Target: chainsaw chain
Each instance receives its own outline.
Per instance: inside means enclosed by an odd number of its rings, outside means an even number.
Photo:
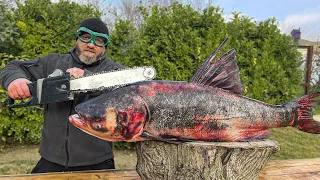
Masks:
[[[151,66],[141,66],[137,67],[133,67],[120,69],[107,71],[103,71],[98,73],[89,74],[81,77],[75,78],[73,77],[69,80],[79,79],[91,76],[107,73],[121,71],[126,70],[130,70],[144,68],[150,68],[154,69],[154,72],[156,72],[155,69]],[[91,89],[85,90],[76,90],[72,91],[72,93],[77,94],[81,93],[85,93],[89,91],[91,92],[94,91],[111,90],[118,89],[116,88],[122,87],[127,85],[129,84],[120,84],[122,85],[118,85],[110,87],[103,87]],[[156,76],[156,73],[155,73],[153,77],[149,78],[152,79]]]

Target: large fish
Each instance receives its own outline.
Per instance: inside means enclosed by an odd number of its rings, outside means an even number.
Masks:
[[[320,134],[320,123],[313,120],[311,104],[320,93],[311,94],[282,105],[272,105],[240,95],[244,91],[241,83],[234,49],[222,55],[214,61],[213,60],[220,48],[224,45],[225,40],[200,68],[189,82],[161,81],[144,81],[122,87],[76,106],[76,114],[69,117],[71,123],[83,131],[99,138],[110,141],[125,141],[160,140],[164,141],[183,140],[226,141],[247,141],[266,138],[268,129],[273,128],[291,126],[303,131],[316,134]]]

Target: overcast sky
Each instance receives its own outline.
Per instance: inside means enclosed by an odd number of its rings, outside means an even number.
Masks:
[[[252,17],[257,20],[262,21],[272,17],[275,17],[279,22],[279,28],[285,33],[290,33],[292,29],[300,29],[302,38],[314,41],[320,41],[320,0],[216,0],[214,5],[218,5],[223,8],[226,15],[230,15],[232,11],[240,12],[245,15]]]

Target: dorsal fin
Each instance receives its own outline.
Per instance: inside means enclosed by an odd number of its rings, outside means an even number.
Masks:
[[[209,57],[196,72],[189,82],[198,84],[203,85],[215,87],[230,91],[234,93],[241,94],[244,92],[242,82],[241,84],[239,69],[237,65],[236,60],[235,49],[233,49],[224,54],[220,56],[214,62],[214,58],[219,50],[223,47],[227,40],[226,38],[213,53]]]

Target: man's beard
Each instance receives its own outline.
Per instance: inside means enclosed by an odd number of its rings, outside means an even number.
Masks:
[[[88,55],[80,54],[79,57],[80,61],[84,63],[85,64],[89,65],[97,61],[98,61],[98,57],[95,55],[90,55],[92,56]]]
[[[93,63],[102,59],[104,54],[105,54],[105,49],[101,54],[97,55],[89,55],[84,53],[84,52],[79,55],[79,58],[81,62],[88,65],[93,64]]]

